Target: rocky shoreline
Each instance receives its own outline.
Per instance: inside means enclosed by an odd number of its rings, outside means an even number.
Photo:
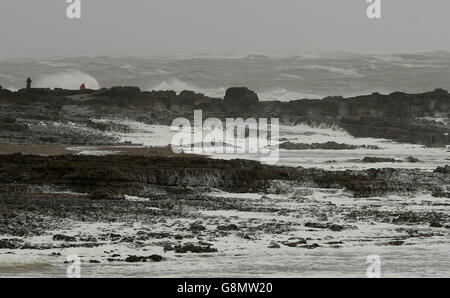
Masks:
[[[169,266],[193,255],[210,255],[215,258],[226,255],[230,263],[238,246],[256,247],[260,250],[280,250],[280,254],[290,254],[296,250],[347,249],[364,245],[405,247],[433,243],[445,246],[450,232],[449,192],[450,180],[448,166],[437,169],[434,173],[394,169],[359,171],[331,172],[316,169],[288,168],[262,165],[256,162],[239,160],[225,161],[196,157],[86,156],[38,156],[16,154],[0,156],[0,259],[23,254],[38,255],[51,263],[64,264],[67,254],[74,251],[81,256],[83,266],[136,263],[163,263]],[[0,274],[9,270],[0,266]]]
[[[115,155],[103,156],[87,156],[71,155],[51,156],[25,155],[19,153],[0,156],[0,189],[4,192],[26,192],[48,186],[52,186],[67,191],[90,194],[92,198],[99,197],[108,199],[108,192],[112,198],[128,195],[144,196],[151,194],[155,187],[180,189],[200,187],[216,188],[236,192],[282,192],[282,187],[297,186],[305,186],[325,188],[341,188],[352,192],[355,197],[382,196],[396,194],[400,195],[411,194],[419,191],[448,196],[450,187],[450,177],[446,166],[437,168],[433,173],[407,169],[393,169],[387,168],[358,171],[325,171],[327,170],[271,166],[248,160],[215,160],[202,157],[180,156],[176,157]],[[281,185],[279,190],[272,190],[277,186],[276,182]]]
[[[321,100],[295,100],[288,102],[261,102],[255,93],[245,88],[229,88],[224,99],[207,97],[190,91],[184,91],[178,94],[173,91],[162,91],[142,92],[138,87],[115,87],[108,89],[93,90],[35,89],[23,89],[16,92],[0,89],[0,117],[1,143],[16,143],[49,144],[56,143],[80,145],[106,145],[117,144],[118,140],[104,135],[109,130],[124,131],[128,128],[112,123],[95,123],[91,119],[128,119],[149,124],[170,125],[175,118],[180,117],[193,118],[194,110],[202,110],[204,117],[230,118],[280,118],[280,122],[288,125],[306,123],[313,126],[323,124],[338,126],[345,129],[356,137],[384,138],[401,142],[420,144],[431,147],[442,147],[450,144],[450,127],[448,122],[450,107],[450,96],[447,91],[441,89],[421,94],[409,94],[398,92],[387,95],[377,93],[352,98],[328,97]],[[448,119],[444,123],[438,119]]]
[[[206,117],[279,117],[286,124],[304,123],[313,126],[345,127],[355,136],[380,137],[432,146],[448,145],[448,124],[415,119],[423,117],[448,117],[450,95],[441,90],[419,95],[399,94],[383,95],[375,94],[357,99],[327,98],[321,101],[302,100],[284,103],[258,102],[257,95],[244,88],[233,89],[222,99],[214,99],[190,92],[142,92],[135,87],[80,91],[35,89],[12,92],[0,89],[0,199],[0,276],[14,276],[18,263],[41,262],[54,269],[53,273],[64,275],[68,255],[80,255],[83,268],[95,276],[104,269],[111,276],[121,275],[120,267],[132,264],[146,265],[135,270],[158,269],[162,277],[189,273],[187,264],[204,268],[217,264],[234,272],[237,265],[251,267],[261,253],[268,260],[264,270],[277,276],[282,272],[289,275],[297,258],[308,256],[308,252],[323,252],[330,256],[342,254],[351,259],[356,252],[401,248],[407,256],[411,249],[448,251],[450,227],[450,184],[449,165],[444,164],[425,170],[389,167],[343,170],[265,165],[255,161],[238,159],[224,160],[186,154],[176,155],[167,147],[151,147],[128,143],[109,132],[130,134],[132,127],[109,119],[126,119],[148,124],[171,124],[169,120],[179,116],[190,118],[194,109],[202,109]],[[331,141],[324,143],[294,143],[287,139],[279,146],[288,152],[324,150],[351,153],[358,151],[362,154],[385,150],[375,145],[353,145]],[[425,153],[420,158],[383,155],[362,157],[355,162],[362,164],[421,164]],[[401,108],[408,102],[408,112],[397,114],[391,110]],[[438,256],[446,259],[445,252]]]

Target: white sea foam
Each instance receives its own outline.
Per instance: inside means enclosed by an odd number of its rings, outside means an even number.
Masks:
[[[213,89],[213,88],[209,89],[201,88],[193,84],[180,80],[176,78],[171,78],[151,86],[143,89],[148,91],[153,90],[171,90],[175,91],[179,93],[185,90],[194,91],[194,92],[203,94],[210,97],[219,98],[223,98],[225,94],[226,88],[222,87]]]
[[[54,88],[75,89],[79,89],[80,85],[84,83],[88,89],[99,89],[100,86],[97,80],[92,76],[84,72],[77,70],[69,70],[69,71],[38,77],[34,83],[34,87],[45,88]]]
[[[319,70],[323,70],[331,73],[343,75],[348,76],[361,76],[361,75],[357,70],[353,69],[340,68],[328,66],[313,65],[306,68],[308,69]]]
[[[285,88],[275,88],[269,91],[259,92],[257,91],[258,96],[261,102],[262,101],[287,101],[301,99],[318,99],[323,98],[319,95],[310,93],[302,93],[290,90],[288,90]]]

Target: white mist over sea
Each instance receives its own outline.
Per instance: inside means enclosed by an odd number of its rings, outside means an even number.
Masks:
[[[11,90],[16,90],[24,87],[26,78],[31,77],[36,87],[55,87],[77,89],[83,82],[91,89],[115,86],[137,86],[144,90],[174,90],[178,92],[185,90],[191,90],[213,97],[223,97],[226,89],[233,86],[245,86],[257,92],[261,100],[278,100],[285,101],[306,98],[318,99],[328,96],[355,96],[374,92],[387,93],[398,91],[413,93],[429,91],[438,88],[450,89],[450,52],[440,52],[409,54],[375,55],[361,55],[341,52],[322,54],[302,54],[294,56],[286,56],[242,55],[226,57],[179,57],[165,58],[149,57],[145,58],[127,57],[86,57],[35,59],[6,59],[0,61],[0,85]]]

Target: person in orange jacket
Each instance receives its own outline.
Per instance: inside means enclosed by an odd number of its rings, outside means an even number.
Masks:
[[[84,83],[80,86],[80,90],[85,90],[86,88],[86,87]]]

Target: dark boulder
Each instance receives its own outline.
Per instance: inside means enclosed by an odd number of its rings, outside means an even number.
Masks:
[[[302,248],[309,249],[313,249],[321,247],[319,244],[315,243],[314,243],[310,245],[305,245],[299,246]]]
[[[206,227],[201,224],[201,222],[195,222],[191,224],[189,230],[193,232],[198,232],[207,230],[206,229]]]
[[[57,234],[53,236],[53,240],[56,241],[75,242],[76,240],[76,238],[72,236],[69,236],[61,234]]]
[[[361,161],[364,163],[386,163],[384,162],[393,163],[399,163],[403,162],[401,160],[397,160],[392,158],[388,158],[370,157],[366,157]]]
[[[19,239],[0,239],[0,249],[16,249],[20,248],[23,244],[23,240]]]
[[[218,250],[214,248],[212,248],[210,244],[203,244],[196,245],[191,243],[187,243],[183,245],[177,245],[173,247],[168,247],[164,249],[167,250],[174,250],[176,254],[177,253],[185,253],[189,252],[194,253],[214,253],[218,252]]]
[[[231,225],[227,225],[217,226],[218,231],[219,230],[226,231],[235,231],[239,230],[239,227],[238,226],[234,224],[229,224]]]
[[[146,261],[158,262],[162,261],[164,259],[163,257],[159,255],[143,256],[137,256],[133,255],[128,257],[125,259],[125,262],[148,262]]]
[[[233,87],[226,90],[225,98],[224,96],[225,103],[234,104],[246,104],[257,103],[259,100],[258,95],[253,91],[252,91],[245,87]]]
[[[450,174],[450,165],[446,165],[442,167],[439,167],[433,171],[436,173]]]

